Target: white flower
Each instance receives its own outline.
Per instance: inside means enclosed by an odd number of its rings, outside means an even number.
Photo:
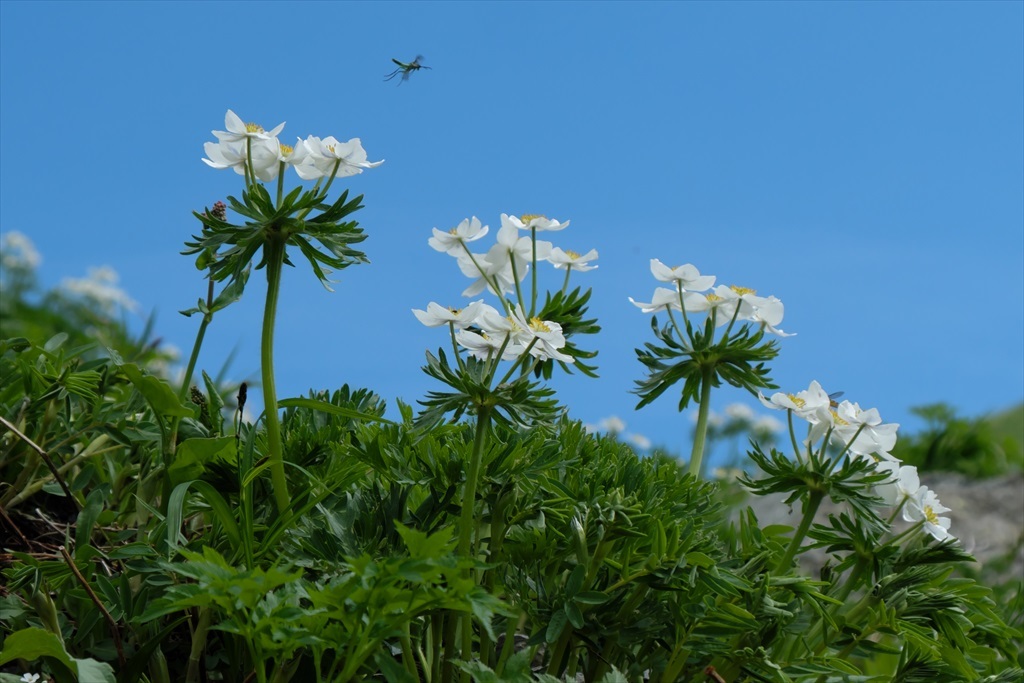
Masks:
[[[459,330],[456,334],[456,341],[474,356],[481,360],[486,360],[499,350],[505,342],[507,334],[499,337],[493,337],[485,332],[478,333],[468,330]],[[502,354],[502,360],[512,360],[519,357],[523,350],[522,346],[510,340]]]
[[[631,296],[628,300],[634,305],[640,308],[642,312],[649,313],[672,309],[681,311],[679,296],[678,292],[665,288],[658,287],[655,291],[652,298],[652,301],[648,303],[635,301]]]
[[[811,382],[807,390],[792,394],[780,392],[773,394],[768,400],[759,391],[758,396],[762,404],[771,409],[778,410],[790,410],[798,416],[813,422],[820,419],[823,411],[828,412],[832,401],[816,380]]]
[[[752,314],[748,319],[754,322],[760,323],[767,331],[778,336],[783,337],[795,336],[795,333],[787,333],[776,327],[781,323],[784,312],[783,302],[774,296],[768,297],[752,297],[752,302],[754,305],[754,310]]]
[[[428,244],[435,250],[446,253],[453,256],[460,257],[464,256],[468,248],[463,245],[479,239],[485,236],[489,230],[489,226],[483,226],[478,218],[474,216],[464,220],[457,226],[446,232],[433,228],[433,236],[428,240]]]
[[[271,139],[252,139],[250,144],[246,140],[232,141],[208,142],[203,145],[208,158],[204,158],[203,162],[216,169],[233,168],[237,174],[243,175],[251,153],[251,166],[257,178],[265,182],[273,181],[278,176],[281,147],[276,137]]]
[[[254,123],[246,123],[231,110],[228,109],[225,118],[225,126],[228,131],[212,131],[212,134],[222,142],[230,143],[235,142],[243,142],[247,139],[259,139],[264,140],[275,138],[283,129],[285,123],[283,122],[269,132],[264,130],[262,126]]]
[[[537,214],[526,214],[520,217],[503,214],[503,226],[506,220],[511,224],[515,225],[517,229],[543,231],[558,231],[568,227],[570,221],[560,223],[556,220]]]
[[[948,532],[951,522],[949,518],[939,516],[939,514],[950,511],[940,503],[935,493],[923,485],[907,502],[903,509],[903,517],[906,522],[923,522],[923,528],[939,542],[954,537]]]
[[[459,329],[464,329],[473,325],[475,320],[478,316],[483,305],[483,301],[481,300],[469,304],[462,309],[447,308],[433,302],[428,303],[426,311],[413,309],[414,314],[420,322],[429,327],[435,327],[452,324]]]
[[[40,675],[32,673],[24,673],[21,679],[21,683],[37,683],[40,679]]]
[[[676,267],[667,266],[657,259],[651,259],[650,264],[652,274],[657,280],[665,282],[676,282],[683,290],[692,291],[704,291],[714,286],[716,278],[712,276],[701,276],[697,268],[691,264],[686,264]]]
[[[514,291],[517,277],[519,281],[526,277],[533,254],[534,246],[529,236],[519,237],[518,230],[506,214],[501,214],[502,225],[497,234],[497,243],[484,254],[463,255],[459,257],[458,264],[464,275],[478,279],[463,292],[463,296],[474,296],[486,288],[493,292],[494,284],[502,291],[493,293],[498,295]],[[538,260],[546,260],[551,250],[552,243],[538,240],[536,244],[536,255]]]
[[[890,474],[891,479],[881,484],[876,485],[875,490],[879,497],[888,504],[895,507],[904,504],[915,496],[922,487],[919,478],[917,468],[913,466],[902,466],[895,462],[879,462],[876,466],[876,472]]]
[[[488,259],[489,254],[468,254],[458,257],[457,264],[464,275],[471,278],[475,278],[474,282],[462,292],[463,296],[474,296],[486,289],[499,296],[504,293],[513,292],[515,288],[515,281],[512,276],[511,266],[500,262],[496,267]],[[496,284],[500,292],[494,290],[492,283]]]
[[[574,358],[560,351],[565,345],[566,341],[560,324],[552,321],[545,321],[535,316],[529,320],[528,328],[536,340],[530,351],[531,355],[541,360],[552,359],[565,363],[574,363]]]
[[[378,167],[383,161],[371,162],[367,161],[367,156],[359,138],[353,138],[346,142],[341,142],[331,135],[323,139],[309,135],[303,142],[309,152],[302,164],[295,167],[299,177],[307,181],[324,177],[345,177],[361,173],[365,169]]]
[[[573,271],[583,272],[595,269],[599,266],[592,265],[588,263],[598,258],[598,253],[594,248],[582,256],[577,252],[556,247],[551,250],[547,260],[554,265],[556,269],[563,269],[567,268]]]
[[[848,447],[850,452],[860,455],[868,455],[881,452],[887,454],[891,451],[897,440],[896,432],[899,426],[895,423],[883,424],[877,409],[863,411],[857,403],[843,401],[833,412],[834,429],[832,435],[832,441]]]

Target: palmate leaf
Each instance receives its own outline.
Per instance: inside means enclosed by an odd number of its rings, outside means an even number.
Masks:
[[[560,351],[576,359],[572,365],[562,362],[549,359],[537,364],[534,370],[534,376],[550,379],[556,361],[564,371],[571,374],[573,366],[588,377],[597,377],[595,365],[586,364],[581,360],[595,358],[598,351],[586,351],[579,348],[573,339],[576,335],[595,334],[602,329],[596,323],[596,319],[584,319],[587,312],[587,306],[592,290],[581,293],[581,289],[577,288],[568,294],[561,291],[554,294],[548,293],[544,305],[537,316],[544,320],[549,320],[560,324],[567,343]]]
[[[652,328],[660,344],[645,343],[645,348],[636,350],[638,358],[647,369],[647,379],[637,381],[634,392],[641,397],[637,409],[650,403],[679,381],[684,381],[678,408],[681,412],[693,401],[698,400],[705,369],[711,370],[711,387],[719,387],[723,381],[753,393],[760,389],[776,388],[770,378],[765,363],[775,358],[779,352],[776,340],[764,342],[765,331],[744,326],[733,335],[714,341],[715,330],[709,317],[702,330],[692,329],[693,349],[689,348],[676,339],[673,326],[658,327],[657,318],[652,318]]]
[[[259,184],[242,193],[242,199],[227,197],[230,210],[248,219],[244,225],[236,225],[216,217],[208,209],[202,213],[193,212],[203,227],[200,235],[193,235],[182,253],[187,255],[203,252],[212,255],[203,262],[209,267],[212,279],[219,281],[230,278],[233,283],[244,278],[247,269],[260,250],[271,240],[283,239],[286,245],[296,246],[309,262],[319,281],[329,289],[328,273],[367,261],[365,254],[350,247],[366,239],[357,222],[343,220],[362,207],[362,195],[350,199],[346,189],[333,204],[326,204],[326,192],[320,188],[303,192],[301,186],[291,190],[276,209],[268,192]],[[255,269],[266,266],[267,249],[263,253]],[[286,253],[284,264],[293,266]],[[306,216],[315,209],[321,213]]]
[[[488,408],[496,423],[510,426],[517,425],[526,425],[555,418],[561,410],[553,397],[554,391],[533,381],[527,376],[522,376],[492,388],[488,385],[489,364],[472,357],[464,362],[464,372],[451,367],[443,350],[439,350],[438,357],[427,351],[427,364],[423,369],[427,375],[442,382],[454,390],[450,392],[428,392],[425,398],[418,402],[425,408],[415,422],[417,429],[429,429],[441,421],[450,412],[453,420],[457,420],[468,411],[473,412],[478,408]]]

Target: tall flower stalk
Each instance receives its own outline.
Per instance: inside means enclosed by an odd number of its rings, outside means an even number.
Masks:
[[[766,331],[781,336],[790,336],[775,327],[782,321],[783,303],[774,297],[759,297],[748,288],[719,286],[708,292],[715,283],[715,276],[704,276],[691,264],[675,267],[667,266],[657,259],[651,259],[651,272],[657,280],[672,284],[673,288],[657,287],[650,302],[630,301],[645,313],[666,312],[670,322],[660,328],[656,318],[651,320],[656,341],[635,352],[647,371],[647,378],[638,381],[635,391],[641,398],[637,405],[638,409],[650,403],[679,381],[684,382],[678,407],[681,412],[694,400],[698,405],[698,417],[688,470],[694,477],[701,478],[708,425],[711,390],[725,382],[755,393],[760,389],[773,387],[765,364],[778,354],[777,342],[764,340]],[[703,325],[694,324],[693,316],[707,314]],[[681,326],[673,312],[681,313]]]
[[[211,254],[209,266],[212,280],[228,280],[239,296],[253,258],[262,252],[257,268],[266,268],[268,284],[261,335],[261,368],[267,442],[267,455],[275,502],[280,513],[290,505],[284,462],[283,444],[274,371],[274,333],[283,266],[289,264],[288,247],[296,247],[310,264],[317,278],[330,291],[329,273],[367,260],[364,254],[351,247],[366,238],[356,222],[346,218],[361,207],[361,196],[349,201],[347,190],[333,203],[327,202],[328,191],[336,178],[358,174],[383,162],[369,162],[358,137],[343,143],[333,137],[299,139],[294,146],[282,144],[277,137],[284,123],[268,132],[257,124],[245,123],[229,109],[225,119],[226,131],[213,131],[218,141],[206,143],[204,163],[218,169],[231,168],[244,178],[245,187],[240,200],[229,196],[228,208],[246,220],[240,225],[228,222],[225,215],[211,212],[195,213],[203,225],[202,233],[186,244],[186,254],[199,253]],[[310,190],[299,185],[285,194],[283,176],[290,166],[303,181],[316,181]],[[275,195],[271,196],[262,183],[276,181]]]

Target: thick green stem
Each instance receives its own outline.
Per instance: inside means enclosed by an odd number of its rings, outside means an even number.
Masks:
[[[460,532],[458,554],[464,557],[472,557],[473,537],[476,526],[475,501],[480,469],[490,424],[491,407],[487,406],[479,406],[477,410],[477,423],[472,454],[465,487],[460,522]],[[469,661],[473,660],[472,649],[473,634],[472,623],[472,614],[467,613],[462,616],[462,660]],[[472,572],[468,568],[464,572]]]
[[[276,312],[283,264],[285,256],[285,240],[277,235],[270,235],[264,246],[268,286],[263,321],[261,347],[261,366],[268,454],[274,495],[278,510],[282,514],[288,509],[290,502],[283,460],[283,452],[280,421],[278,410],[273,363],[273,347]]]
[[[702,461],[706,439],[707,425],[710,408],[710,398],[713,374],[713,368],[705,366],[702,370],[702,383],[697,425],[691,454],[689,471],[691,475],[698,479],[702,477]]]
[[[804,511],[804,515],[800,525],[796,531],[786,552],[779,562],[776,567],[776,572],[783,573],[788,570],[800,548],[804,539],[812,524],[816,513],[825,494],[821,491],[811,491],[807,504]]]
[[[192,635],[191,649],[186,676],[186,683],[196,683],[200,681],[202,659],[205,651],[206,643],[212,615],[212,610],[208,606],[199,608],[199,616],[196,628]]]

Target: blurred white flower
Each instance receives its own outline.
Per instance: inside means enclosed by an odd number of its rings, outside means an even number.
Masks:
[[[625,431],[626,427],[626,424],[620,417],[613,415],[600,420],[598,424],[600,430],[613,433],[621,433]]]
[[[762,434],[772,434],[780,432],[784,429],[784,424],[770,416],[761,416],[754,421],[751,428],[755,433]]]
[[[32,241],[23,233],[16,231],[11,231],[4,234],[0,240],[0,265],[5,268],[29,270],[34,270],[41,264],[42,260]]]
[[[137,310],[138,304],[121,289],[116,286],[119,280],[119,276],[114,269],[108,266],[103,266],[98,268],[89,268],[87,277],[82,279],[70,278],[65,278],[59,286],[67,293],[87,298],[97,305],[104,313],[112,314],[119,306],[130,311]]]
[[[650,439],[643,435],[634,433],[628,433],[625,437],[628,442],[641,449],[644,450],[650,449],[652,443]]]
[[[754,412],[750,407],[745,404],[739,403],[733,403],[726,406],[724,410],[726,417],[727,417],[733,420],[750,421],[754,419]]]
[[[21,683],[37,683],[40,679],[40,675],[32,673],[24,673],[21,679]]]

